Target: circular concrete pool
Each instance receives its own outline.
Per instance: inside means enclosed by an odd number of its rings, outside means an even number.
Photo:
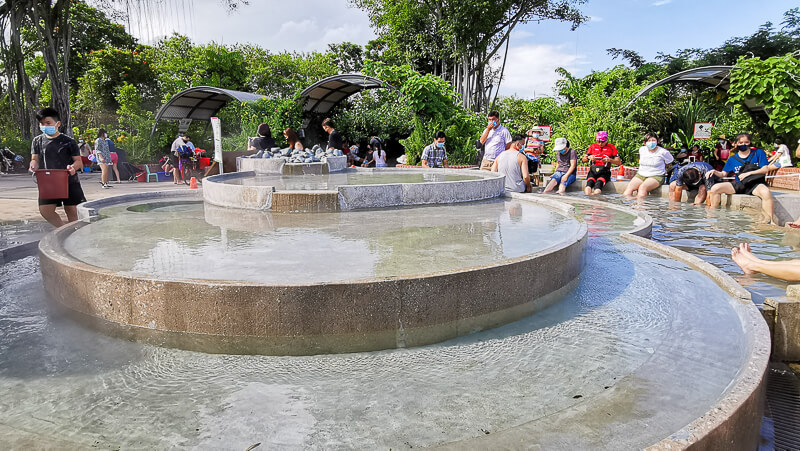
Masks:
[[[309,356],[229,355],[199,353],[119,340],[87,329],[48,311],[41,278],[47,279],[47,263],[32,257],[0,266],[6,284],[0,285],[0,392],[6,393],[0,430],[8,447],[247,448],[260,443],[262,447],[292,449],[441,447],[446,448],[655,449],[755,447],[758,432],[760,386],[769,351],[766,328],[752,304],[719,287],[709,276],[690,264],[615,235],[630,228],[637,215],[596,206],[582,209],[590,231],[585,254],[586,265],[577,284],[559,302],[512,323],[430,345],[404,349]],[[195,207],[164,205],[160,213],[183,215]],[[558,272],[550,267],[540,271],[552,276]]]
[[[514,321],[556,303],[574,284],[581,271],[586,231],[584,224],[558,210],[530,202],[501,199],[463,204],[320,213],[251,212],[262,219],[242,221],[238,210],[221,211],[198,202],[133,202],[103,209],[96,220],[67,226],[43,239],[40,249],[46,289],[60,304],[83,315],[123,327],[128,336],[211,352],[302,354],[357,351],[425,345]]]

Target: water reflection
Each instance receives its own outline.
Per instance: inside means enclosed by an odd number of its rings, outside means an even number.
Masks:
[[[65,242],[66,251],[86,263],[118,271],[127,271],[156,277],[254,281],[268,283],[313,283],[433,273],[496,263],[536,252],[561,242],[578,230],[579,222],[533,204],[516,201],[493,200],[466,204],[303,214],[233,210],[204,205],[198,202],[162,203],[145,207],[120,206],[104,210],[101,219],[74,232]]]
[[[740,210],[726,209],[710,209],[685,203],[670,202],[665,198],[649,197],[643,200],[626,200],[621,196],[609,195],[603,200],[646,212],[653,217],[652,239],[677,248],[697,256],[721,269],[729,274],[752,293],[754,301],[760,305],[765,297],[784,295],[787,282],[760,274],[746,277],[730,258],[730,249],[742,242],[750,242],[754,253],[767,260],[800,258],[800,233],[758,223],[758,216]],[[597,224],[602,223],[602,215],[579,207],[589,225],[590,234],[593,230],[604,229]],[[615,228],[621,231],[630,227]]]

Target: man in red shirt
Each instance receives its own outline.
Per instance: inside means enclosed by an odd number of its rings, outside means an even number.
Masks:
[[[616,147],[608,143],[608,133],[605,131],[599,131],[596,136],[596,142],[587,149],[586,154],[582,159],[583,162],[590,162],[590,170],[587,176],[585,188],[585,195],[592,195],[600,194],[604,185],[611,179],[611,173],[610,169],[612,164],[620,165],[621,163]]]

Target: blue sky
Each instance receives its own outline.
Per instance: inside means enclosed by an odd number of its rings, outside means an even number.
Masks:
[[[731,37],[751,35],[763,22],[772,21],[778,28],[785,11],[797,6],[797,0],[590,0],[580,9],[593,19],[573,32],[567,23],[546,22],[521,25],[512,35],[505,80],[501,86],[501,94],[529,97],[551,94],[553,85],[557,78],[553,70],[560,66],[579,76],[618,64],[605,53],[611,47],[635,50],[648,60],[654,58],[658,52],[671,53],[684,48],[714,48]],[[156,30],[139,37],[146,41],[159,33],[175,30],[187,34],[197,42],[217,41],[227,44],[250,42],[275,51],[324,51],[329,43],[347,41],[364,44],[374,37],[365,13],[349,6],[348,0],[295,0],[291,2],[252,0],[237,13],[226,14],[218,0],[164,0],[163,12],[149,11],[151,15],[185,18],[178,21],[167,19],[153,25]],[[133,17],[132,33],[139,34]]]

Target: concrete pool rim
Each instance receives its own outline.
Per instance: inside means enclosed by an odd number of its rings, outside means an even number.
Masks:
[[[597,200],[571,200],[567,203],[556,199],[544,198],[544,202],[561,204],[565,209],[569,209],[568,203],[581,203],[624,211],[646,221],[619,235],[622,239],[652,250],[667,257],[682,262],[703,273],[732,296],[732,306],[740,318],[747,342],[747,355],[744,363],[736,377],[727,388],[721,398],[706,413],[664,439],[647,449],[683,449],[687,448],[714,449],[752,449],[757,445],[760,435],[760,426],[765,394],[765,375],[769,358],[770,340],[766,324],[751,299],[749,292],[721,270],[685,252],[641,237],[649,235],[652,219],[644,213]],[[441,445],[446,448],[467,445],[486,445],[499,438],[499,433],[484,437],[475,437],[462,441]],[[514,436],[514,427],[500,432],[515,437],[518,447],[525,435]],[[528,194],[513,194],[506,197],[525,200],[533,195]],[[507,444],[515,443],[512,439]]]
[[[421,174],[466,175],[474,178],[469,180],[411,183],[392,182],[379,184],[351,185],[342,185],[330,190],[280,190],[268,185],[241,185],[224,183],[231,180],[255,177],[257,172],[238,172],[207,177],[203,182],[203,197],[207,203],[223,207],[256,210],[291,211],[311,212],[316,211],[330,211],[464,202],[488,199],[501,196],[504,190],[504,175],[486,171],[466,171],[458,169],[399,170],[392,168],[347,168],[337,174]]]
[[[78,260],[67,253],[62,245],[64,238],[91,222],[79,221],[62,227],[43,237],[39,244],[40,264],[47,292],[56,303],[80,315],[120,325],[126,329],[120,335],[152,343],[175,343],[174,347],[210,352],[245,354],[298,355],[368,351],[430,344],[515,321],[552,305],[575,287],[583,267],[583,252],[587,238],[587,226],[582,222],[558,242],[534,253],[486,265],[468,266],[449,271],[328,283],[315,282],[277,285],[251,282],[193,279],[174,280],[101,268]],[[532,198],[530,202],[570,217],[574,207],[563,204],[556,206]],[[508,274],[525,274],[498,288],[489,281],[508,279]],[[159,193],[147,193],[134,199],[126,198],[123,202],[144,201],[144,197],[165,200]],[[559,267],[555,278],[549,271]],[[184,300],[191,299],[191,309]],[[192,335],[190,339],[175,334]]]

